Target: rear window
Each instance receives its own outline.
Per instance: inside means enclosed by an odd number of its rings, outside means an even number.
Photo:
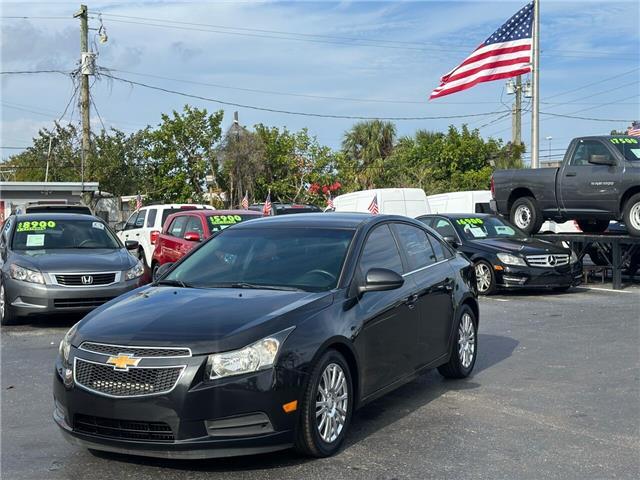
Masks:
[[[172,214],[183,211],[185,210],[178,208],[168,208],[163,210],[162,215],[162,220],[161,225],[164,225],[165,222],[168,217]]]

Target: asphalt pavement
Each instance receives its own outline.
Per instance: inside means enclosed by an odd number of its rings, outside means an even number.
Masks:
[[[1,329],[1,479],[194,479],[426,479],[583,479],[640,478],[640,286],[618,291],[576,289],[564,294],[514,294],[493,296],[481,301],[479,355],[474,376],[462,381],[443,380],[435,370],[357,411],[344,449],[334,457],[320,460],[301,457],[290,451],[264,455],[200,461],[170,461],[110,454],[95,454],[65,443],[51,417],[53,363],[60,339],[75,319],[40,319],[34,323]]]

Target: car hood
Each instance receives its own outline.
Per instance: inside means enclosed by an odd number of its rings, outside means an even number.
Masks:
[[[157,286],[147,286],[124,295],[89,314],[80,324],[72,341],[73,345],[78,347],[84,340],[110,344],[138,346],[171,346],[191,348],[194,355],[237,349],[294,325],[332,303],[334,295],[330,292],[315,293],[290,291],[217,288],[210,289]]]
[[[67,249],[63,250],[46,250],[13,252],[21,266],[34,268],[43,272],[64,273],[70,273],[75,272],[79,273],[90,272],[119,271],[128,269],[135,265],[136,261],[125,249],[114,250],[110,249]]]
[[[565,248],[546,241],[539,240],[534,238],[515,239],[503,238],[486,238],[469,241],[470,243],[479,249],[486,251],[495,253],[502,252],[507,252],[517,254],[526,255],[551,253],[556,254],[566,254],[570,251]]]

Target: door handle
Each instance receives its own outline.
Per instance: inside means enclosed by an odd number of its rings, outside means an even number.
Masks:
[[[570,177],[575,177],[577,175],[576,172],[567,172],[565,175],[565,176]]]

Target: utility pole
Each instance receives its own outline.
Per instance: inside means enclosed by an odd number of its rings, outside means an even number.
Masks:
[[[531,140],[531,168],[539,168],[539,73],[540,69],[539,30],[540,21],[539,12],[539,4],[540,0],[534,0],[534,7],[533,30],[532,34],[533,39],[533,51],[532,74],[533,85],[532,102]]]
[[[512,144],[517,146],[521,146],[521,118],[522,96],[522,84],[521,77],[519,74],[516,78],[515,91],[515,98],[512,110]]]
[[[80,102],[82,125],[81,167],[81,175],[82,183],[84,183],[84,166],[90,155],[90,104],[89,81],[89,75],[93,73],[93,55],[90,54],[88,43],[88,10],[86,5],[80,5],[80,10],[73,16],[80,19],[80,51],[81,49]]]

